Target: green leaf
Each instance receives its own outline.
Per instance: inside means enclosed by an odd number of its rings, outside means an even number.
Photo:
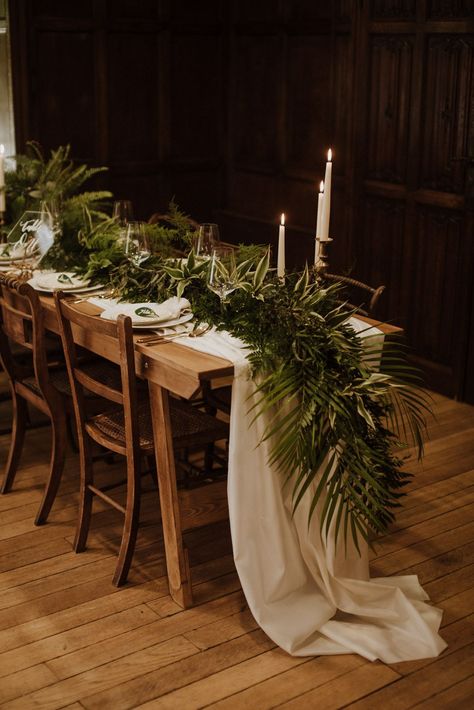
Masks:
[[[141,307],[135,310],[135,314],[141,317],[148,318],[155,318],[157,317],[157,313],[152,309],[148,307]]]
[[[257,266],[253,279],[253,286],[256,291],[260,288],[267,274],[269,266],[270,252],[271,251],[267,250],[266,254],[262,257]]]

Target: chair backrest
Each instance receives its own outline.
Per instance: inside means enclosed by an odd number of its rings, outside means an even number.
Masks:
[[[375,288],[365,283],[353,278],[342,275],[333,274],[325,272],[323,277],[328,280],[340,283],[348,297],[344,302],[348,307],[365,316],[373,315],[380,297],[385,290],[385,286],[381,285]]]
[[[85,390],[92,392],[112,404],[121,405],[124,413],[125,435],[128,456],[139,459],[138,399],[136,382],[132,322],[130,318],[123,315],[119,316],[117,321],[107,321],[97,316],[88,314],[74,307],[73,303],[64,292],[55,292],[54,296],[76,415],[80,445],[86,435],[85,425],[88,417],[85,404]],[[87,331],[88,339],[87,349],[94,353],[94,343],[105,337],[113,340],[111,351],[119,353],[120,383],[107,384],[107,369],[116,368],[116,360],[100,352],[102,360],[96,361],[92,367],[78,357],[78,347],[83,353],[84,343],[78,344],[78,332]]]
[[[49,362],[47,344],[50,335],[46,330],[44,324],[43,311],[38,294],[32,286],[13,277],[1,275],[0,280],[1,297],[0,301],[2,326],[0,332],[0,355],[3,367],[12,381],[21,380],[24,376],[31,375],[31,369],[24,366],[17,354],[12,352],[12,343],[18,345],[30,352],[35,376],[42,395],[48,401],[57,398],[57,391],[50,382]],[[58,349],[54,355],[57,360]]]

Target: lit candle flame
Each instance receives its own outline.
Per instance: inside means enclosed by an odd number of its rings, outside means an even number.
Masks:
[[[324,181],[321,181],[320,184],[320,186],[319,190],[322,194],[324,191]]]
[[[3,155],[5,151],[5,148],[3,144],[0,144],[0,154],[2,154]]]
[[[331,147],[328,151],[327,158],[328,162],[331,162],[332,160],[332,150]]]
[[[285,223],[285,215],[283,212],[281,215],[281,225],[283,226]]]

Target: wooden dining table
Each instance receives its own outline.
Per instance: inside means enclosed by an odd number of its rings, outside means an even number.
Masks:
[[[175,466],[169,408],[169,395],[173,394],[188,399],[193,397],[205,383],[232,382],[234,371],[232,363],[219,357],[203,353],[172,341],[149,345],[137,342],[141,334],[135,337],[135,359],[136,375],[148,381],[158,479],[164,544],[170,595],[177,604],[184,608],[191,606],[193,602],[191,574],[188,553],[182,534],[191,529],[228,519],[226,480],[217,480],[193,489],[178,489]],[[104,336],[99,337],[83,329],[75,333],[79,344],[99,355],[105,355],[118,363],[119,355],[112,340]],[[41,302],[44,308],[45,328],[56,333],[60,332],[53,297],[41,294]],[[376,325],[387,336],[400,332],[400,328],[360,316],[369,324]],[[77,308],[89,314],[99,316],[101,309],[85,300],[77,303]]]

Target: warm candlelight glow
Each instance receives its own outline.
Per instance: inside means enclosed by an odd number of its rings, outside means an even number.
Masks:
[[[284,279],[285,275],[285,215],[283,212],[281,215],[281,222],[279,227],[278,242],[277,272],[278,278]]]
[[[332,150],[331,147],[328,151],[327,157],[327,161],[330,162],[332,161]]]
[[[321,181],[320,183],[320,187],[319,189],[320,193],[323,193],[324,191],[324,181]]]

